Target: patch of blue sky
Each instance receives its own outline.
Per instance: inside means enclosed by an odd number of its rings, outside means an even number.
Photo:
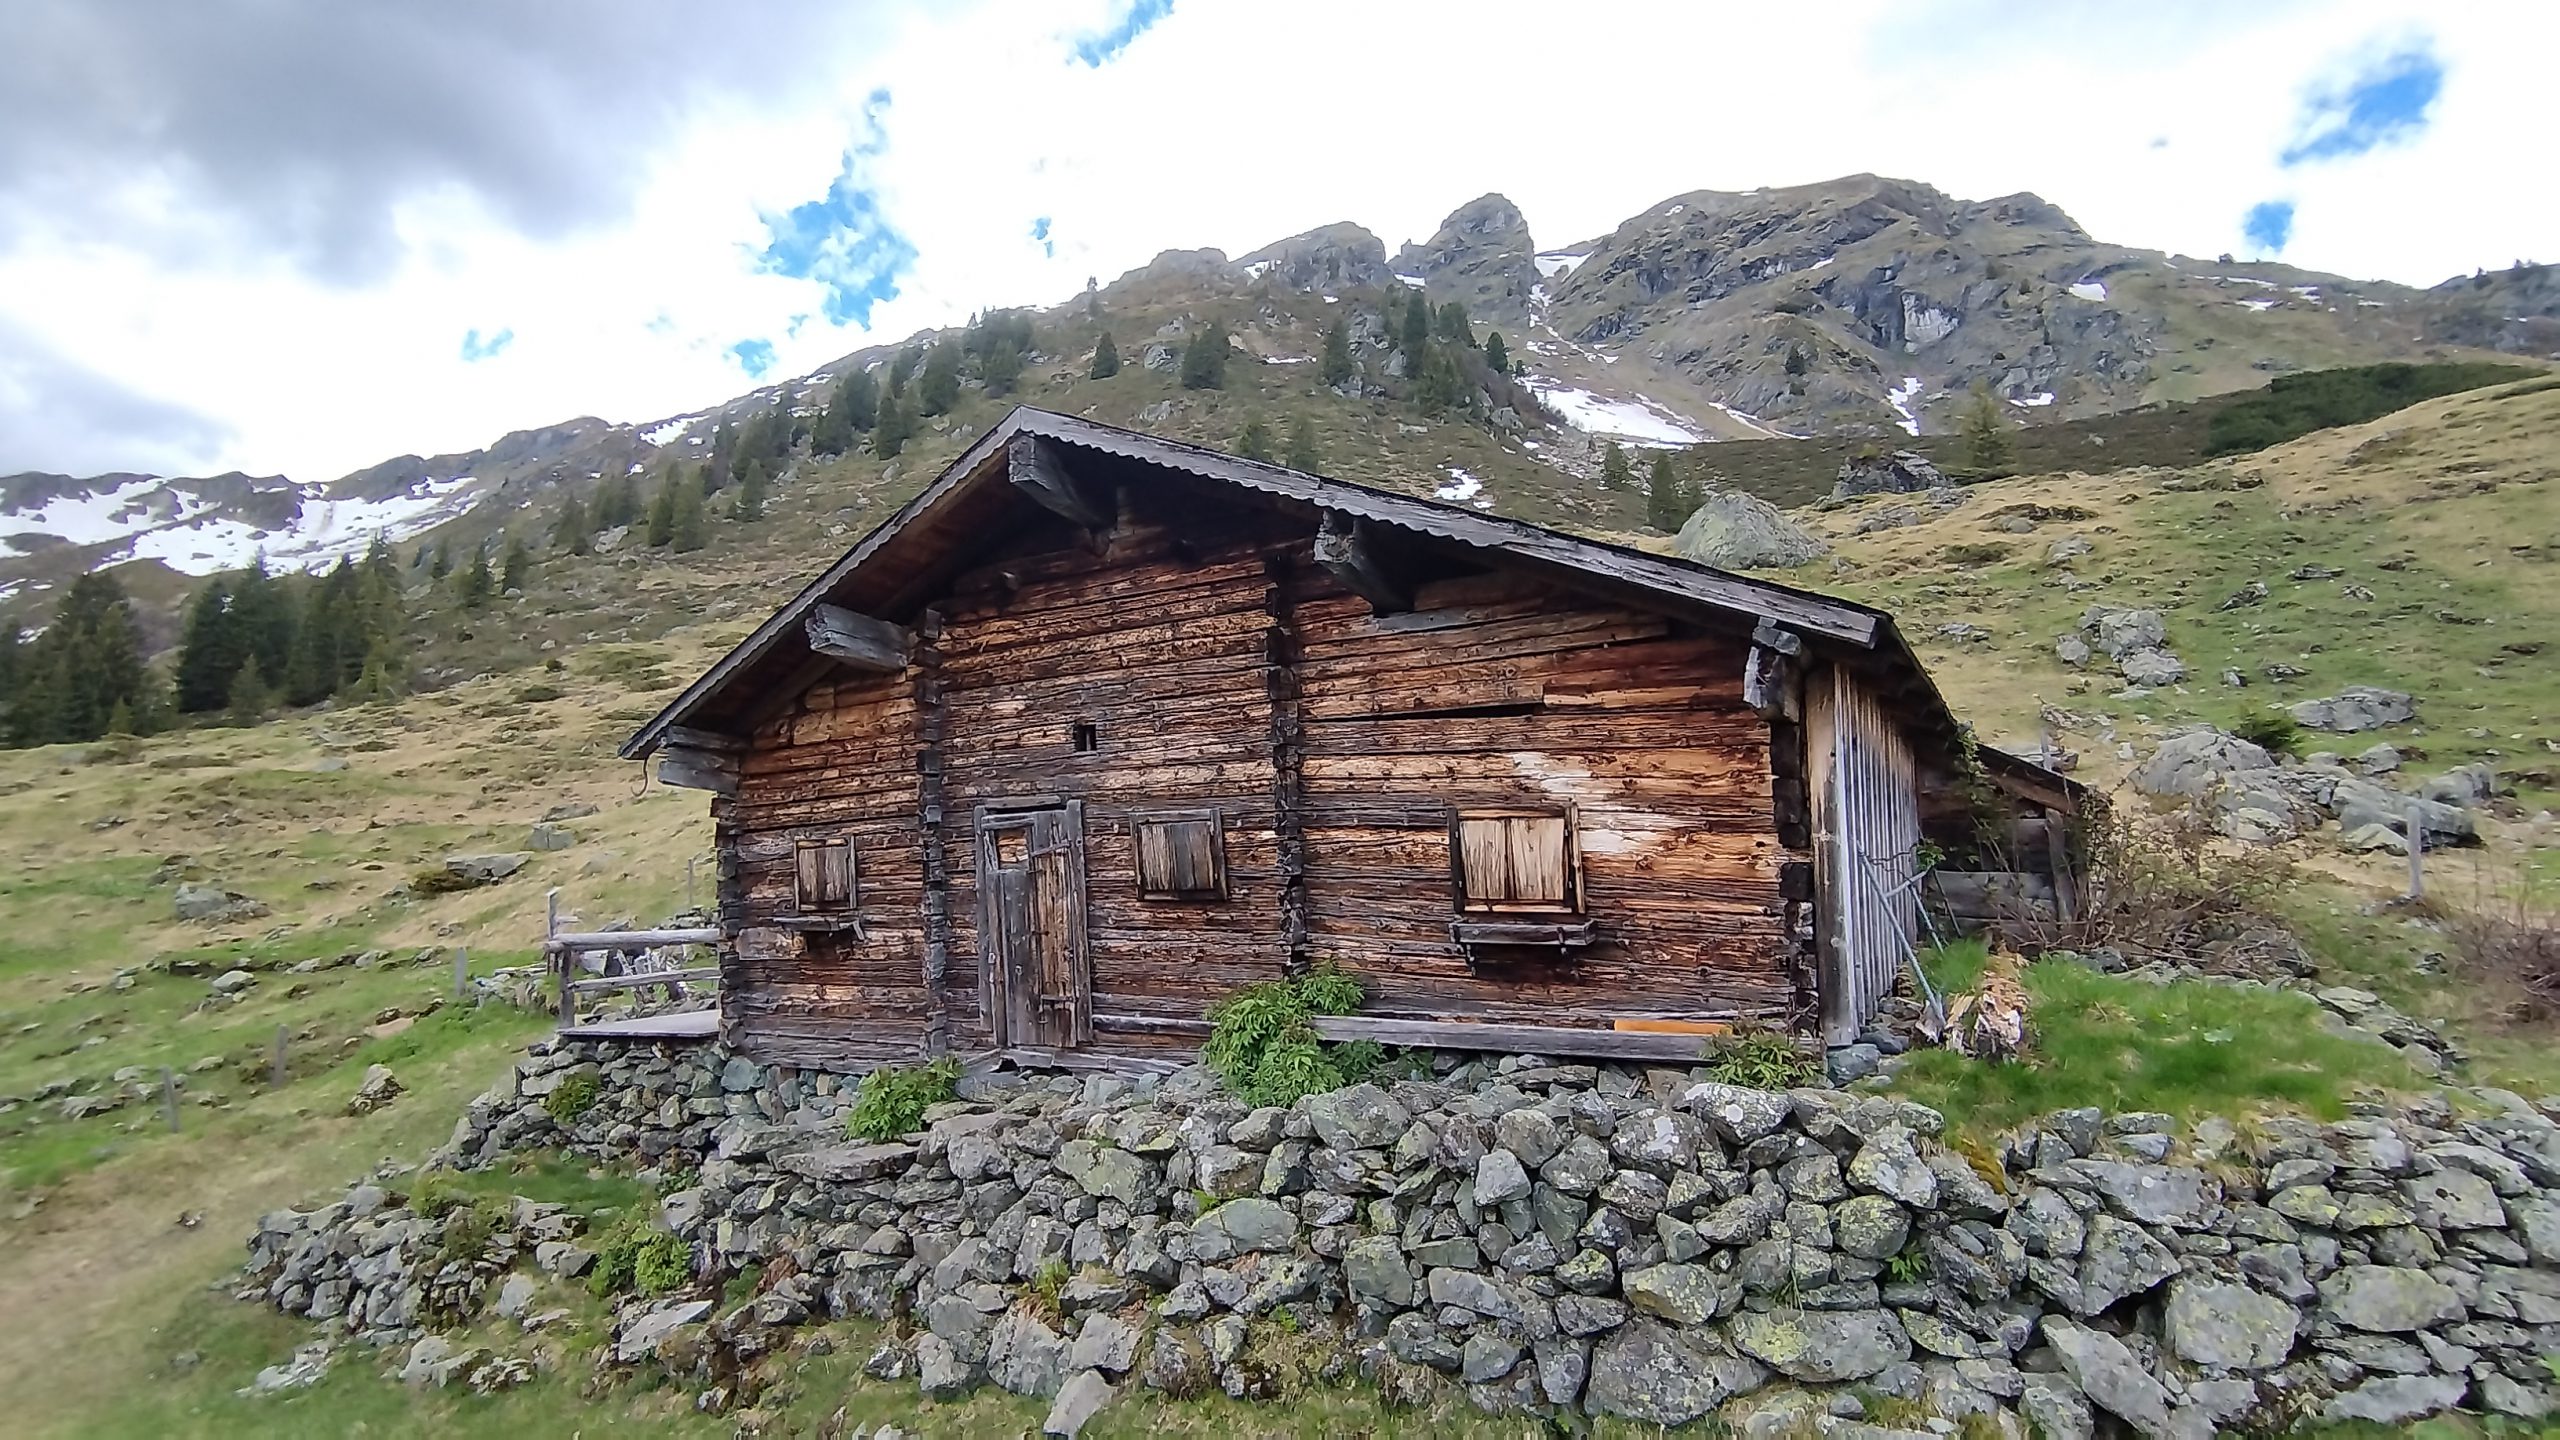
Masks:
[[[1030,238],[1042,249],[1044,257],[1055,258],[1055,242],[1052,236],[1052,218],[1048,216],[1039,216],[1034,219],[1030,232]]]
[[[1174,0],[1126,0],[1125,6],[1109,24],[1098,30],[1086,32],[1070,37],[1070,49],[1073,58],[1091,68],[1099,68],[1117,58],[1141,35],[1172,12]]]
[[[2289,167],[2315,161],[2349,158],[2414,137],[2428,125],[2430,110],[2443,91],[2445,68],[2424,42],[2393,51],[2366,64],[2347,77],[2327,83],[2307,96],[2296,130],[2300,138],[2281,153],[2280,164]]]
[[[495,357],[510,346],[515,338],[512,328],[502,328],[484,337],[477,327],[467,330],[460,347],[460,358],[467,363],[475,363]]]
[[[771,341],[761,338],[750,338],[736,342],[728,347],[727,353],[736,360],[750,378],[760,378],[774,367],[777,358],[775,349]]]
[[[2280,253],[2288,243],[2294,219],[2295,204],[2288,200],[2268,200],[2253,206],[2244,217],[2243,226],[2244,236],[2251,245],[2270,254]]]
[[[822,199],[806,202],[781,214],[764,216],[768,242],[757,258],[759,270],[818,283],[825,292],[819,311],[830,324],[868,326],[874,306],[897,297],[900,277],[913,268],[919,251],[888,217],[871,176],[872,164],[886,146],[882,117],[890,103],[890,92],[882,88],[871,93],[864,110],[864,135],[844,152],[841,168]]]

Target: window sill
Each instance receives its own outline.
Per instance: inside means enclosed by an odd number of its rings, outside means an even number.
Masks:
[[[1553,951],[1555,959],[1567,962],[1579,960],[1581,950],[1599,941],[1596,922],[1584,919],[1569,921],[1489,920],[1453,920],[1449,932],[1472,970],[1481,970],[1519,958],[1522,951]]]
[[[862,937],[862,922],[858,916],[846,915],[790,915],[775,917],[772,923],[777,927],[807,933],[826,933],[853,932],[858,939]]]

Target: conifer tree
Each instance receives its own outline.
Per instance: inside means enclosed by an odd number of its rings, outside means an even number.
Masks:
[[[286,703],[296,706],[315,704],[335,693],[349,677],[349,658],[360,659],[363,575],[354,560],[343,557],[326,578],[320,581],[305,606],[295,639],[293,655],[282,681],[281,694]]]
[[[910,346],[901,351],[891,363],[884,389],[885,398],[894,398],[902,396],[908,381],[923,361],[924,349],[920,344]]]
[[[883,401],[877,425],[872,433],[871,446],[873,454],[882,460],[894,459],[913,436],[918,426],[916,415],[907,399],[893,396]]]
[[[1205,322],[1185,347],[1180,362],[1180,383],[1185,390],[1222,389],[1229,341],[1223,327],[1215,320]]]
[[[241,727],[254,726],[262,720],[273,704],[273,696],[255,657],[251,656],[243,662],[228,686],[226,706],[229,724]]]
[[[1620,491],[1632,488],[1633,476],[1629,460],[1619,445],[1612,441],[1604,443],[1603,458],[1599,484],[1603,490]]]
[[[1022,353],[1010,336],[996,340],[990,347],[981,361],[981,380],[989,396],[1002,396],[1012,393],[1019,381],[1024,365]]]
[[[945,415],[957,402],[960,395],[962,350],[958,343],[946,340],[935,345],[926,357],[923,371],[917,382],[917,408],[920,416]]]
[[[486,605],[492,596],[495,586],[485,543],[474,546],[458,585],[458,594],[461,605],[467,609],[477,609]]]
[[[592,530],[586,507],[573,488],[565,496],[562,508],[554,522],[552,538],[555,546],[573,555],[590,554]],[[599,502],[604,493],[599,487]]]
[[[671,549],[680,553],[698,551],[707,544],[708,534],[705,495],[699,480],[685,482],[677,489],[671,532]]]
[[[1476,344],[1465,307],[1461,301],[1452,300],[1441,306],[1437,319],[1438,338],[1472,347]]]
[[[1272,438],[1268,427],[1259,413],[1249,416],[1239,435],[1236,444],[1236,453],[1244,458],[1267,463],[1273,459]]]
[[[1415,401],[1425,414],[1438,415],[1453,409],[1468,408],[1471,397],[1465,376],[1446,346],[1433,346],[1426,349],[1415,382]]]
[[[1407,356],[1408,375],[1417,373],[1430,337],[1431,317],[1428,302],[1419,290],[1408,297],[1401,326],[1401,345]]]
[[[672,467],[661,479],[650,506],[644,539],[649,548],[663,548],[671,544],[674,537],[678,505],[678,492],[681,487],[682,467]]]
[[[264,555],[260,551],[247,569],[236,573],[231,582],[229,606],[247,655],[256,658],[265,677],[282,676],[290,663],[297,620],[294,596],[267,570]]]
[[[505,550],[499,583],[501,591],[521,592],[529,581],[533,560],[532,552],[521,537],[511,537]]]
[[[754,522],[763,519],[766,500],[766,481],[764,468],[760,462],[750,461],[740,482],[732,507],[732,517],[741,522]]]
[[[230,681],[247,655],[247,646],[229,602],[229,585],[226,577],[216,576],[189,603],[174,671],[177,708],[183,712],[198,713],[220,709],[227,701]]]
[[[5,714],[5,708],[14,692],[18,681],[24,641],[22,628],[15,619],[0,618],[0,714]]]
[[[438,540],[430,562],[429,571],[431,581],[440,582],[451,573],[451,560],[448,541]]]
[[[1996,470],[2006,466],[2012,453],[2007,425],[1998,400],[1987,385],[1977,383],[1959,423],[1969,464],[1979,470]]]
[[[1328,386],[1339,387],[1351,381],[1356,372],[1347,325],[1339,317],[1325,330],[1319,375]]]
[[[1650,528],[1664,532],[1677,531],[1685,520],[1684,491],[1674,472],[1669,454],[1658,451],[1652,462],[1646,490],[1647,523]]]
[[[1805,375],[1810,367],[1810,356],[1801,344],[1790,344],[1784,363],[1785,373],[1791,377],[1800,377]]]
[[[100,571],[74,579],[42,634],[18,658],[15,697],[9,711],[10,738],[20,745],[93,740],[103,735],[119,708],[139,726],[156,709],[130,604],[119,582]]]
[[[1090,368],[1090,379],[1107,379],[1117,374],[1120,368],[1120,358],[1114,339],[1108,331],[1104,331],[1098,339]]]
[[[868,368],[856,368],[839,381],[812,433],[812,452],[831,456],[848,453],[860,443],[860,438],[876,424],[879,399],[877,381]]]
[[[1288,468],[1305,473],[1320,473],[1323,466],[1322,456],[1312,423],[1306,416],[1300,415],[1293,421],[1284,462]]]
[[[1487,366],[1497,375],[1506,376],[1511,375],[1511,365],[1505,342],[1499,331],[1489,331],[1484,344],[1484,355]]]

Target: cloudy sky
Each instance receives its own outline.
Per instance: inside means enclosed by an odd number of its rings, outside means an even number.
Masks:
[[[1820,7],[1676,0],[1659,3],[1366,0],[562,0],[11,0],[0,47],[0,469],[280,472],[320,480],[401,452],[440,453],[581,413],[634,422],[668,416],[988,305],[1054,303],[1172,247],[1215,245],[1233,254],[1338,218],[1367,224],[1393,248],[1487,189],[1512,196],[1544,246],[1579,241],[1680,190],[1804,183],[1862,170],[1920,179],[1966,199],[2033,189],[2106,240],[2173,251],[2273,255],[2310,268],[2422,284],[2523,258],[2560,259],[2560,191],[2533,178],[2560,4],[2188,0],[1833,0]]]

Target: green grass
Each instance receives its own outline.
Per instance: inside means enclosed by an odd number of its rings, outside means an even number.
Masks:
[[[1942,1111],[1960,1131],[1983,1136],[2055,1109],[2094,1105],[2113,1111],[2163,1111],[2186,1119],[2207,1114],[2241,1115],[2278,1107],[2332,1120],[2344,1114],[2344,1101],[2362,1087],[2407,1088],[2415,1078],[2394,1052],[2378,1044],[2341,1038],[2321,1028],[2318,1007],[2304,995],[2193,982],[2159,985],[2100,974],[2070,961],[2054,960],[2027,966],[2023,979],[2031,998],[2032,1058],[2022,1063],[1990,1065],[1936,1049],[1917,1052],[1896,1077],[1895,1090]],[[1925,969],[1943,993],[1971,988],[1986,960],[1979,942],[1964,942],[1926,956]]]

